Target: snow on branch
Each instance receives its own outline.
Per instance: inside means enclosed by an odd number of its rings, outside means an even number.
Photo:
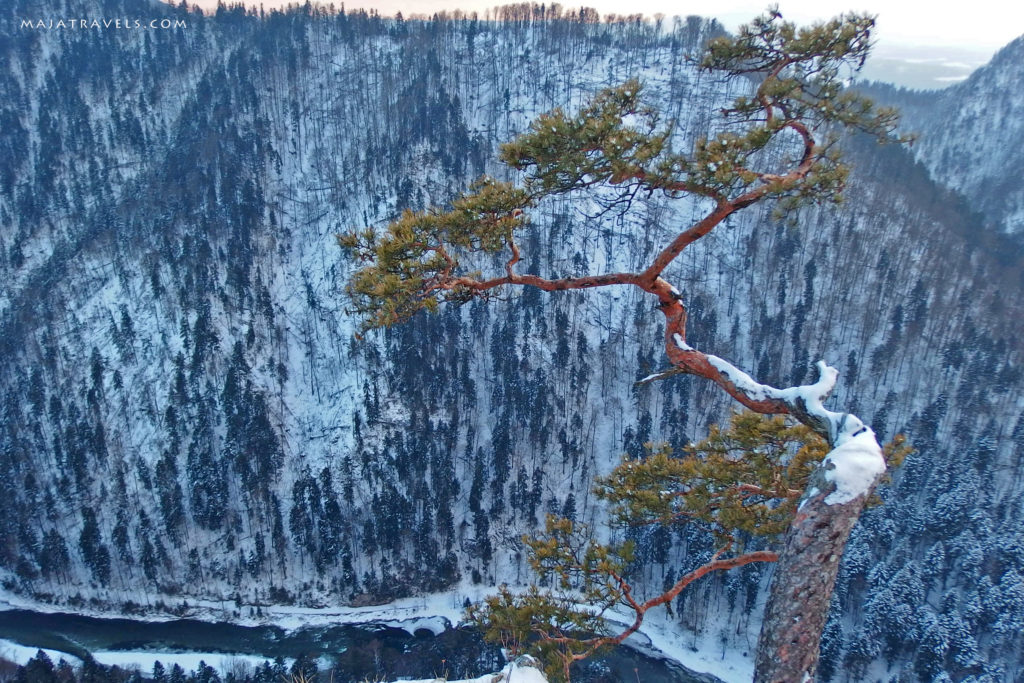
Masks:
[[[860,496],[870,493],[878,479],[886,470],[885,459],[874,432],[855,415],[830,411],[824,407],[824,401],[835,387],[839,372],[821,360],[816,364],[819,374],[816,383],[780,389],[760,383],[728,361],[710,354],[702,354],[711,366],[741,394],[753,402],[780,402],[789,408],[790,413],[805,422],[810,422],[825,430],[832,448],[824,460],[825,478],[836,487],[825,499],[825,504],[834,505],[847,503]],[[676,336],[675,343],[681,350],[700,353],[687,345]]]
[[[886,470],[884,456],[873,431],[853,415],[846,415],[847,426],[826,458],[825,479],[835,484],[836,489],[825,498],[825,503],[829,505],[838,505],[850,502],[859,496],[870,493],[876,481]]]

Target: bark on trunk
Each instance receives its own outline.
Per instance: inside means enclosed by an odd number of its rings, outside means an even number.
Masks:
[[[814,681],[819,652],[820,637],[828,617],[830,602],[840,562],[849,534],[859,518],[870,492],[843,504],[826,505],[825,499],[835,487],[824,478],[824,468],[820,468],[812,478],[808,491],[815,494],[805,498],[786,536],[784,548],[776,565],[759,639],[755,664],[754,683],[800,683]]]

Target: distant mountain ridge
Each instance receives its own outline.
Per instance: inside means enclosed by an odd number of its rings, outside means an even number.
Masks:
[[[1024,232],[1024,175],[1021,171],[1022,155],[1018,142],[1024,135],[1024,101],[1020,96],[1024,83],[1024,35],[999,51],[988,64],[978,69],[966,81],[937,92],[912,93],[885,88],[879,88],[878,96],[900,107],[904,112],[904,129],[923,133],[914,148],[914,155],[923,162],[938,182],[961,192],[990,224],[1008,233],[1020,235]]]
[[[860,73],[859,79],[885,82],[897,87],[926,90],[937,90],[946,88],[965,79],[975,70],[990,60],[991,52],[976,48],[944,46],[914,46],[889,43],[882,41],[873,48],[871,56]]]

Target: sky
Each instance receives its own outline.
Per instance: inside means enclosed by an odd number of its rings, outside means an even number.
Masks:
[[[900,82],[901,74],[911,87],[940,87],[964,78],[975,68],[986,62],[998,49],[1024,33],[1024,0],[843,0],[776,0],[785,18],[801,24],[826,19],[846,11],[868,12],[877,15],[875,58],[865,76]],[[718,18],[730,31],[762,12],[773,0],[584,0],[578,3],[562,0],[561,4],[568,8],[584,5],[598,10],[601,14],[694,15]],[[346,9],[376,9],[381,15],[392,15],[399,10],[406,16],[418,13],[429,14],[442,9],[459,9],[479,12],[512,0],[333,0],[336,6],[344,5]],[[288,4],[289,0],[243,0],[247,4],[269,8]],[[218,0],[188,0],[205,8],[215,8]]]

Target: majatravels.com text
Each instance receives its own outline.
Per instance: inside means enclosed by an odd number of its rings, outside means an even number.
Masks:
[[[56,29],[162,29],[187,28],[187,22],[183,19],[164,18],[151,20],[122,18],[112,19],[91,19],[70,18],[66,19],[35,20],[29,19],[21,19],[21,29],[51,30]]]

